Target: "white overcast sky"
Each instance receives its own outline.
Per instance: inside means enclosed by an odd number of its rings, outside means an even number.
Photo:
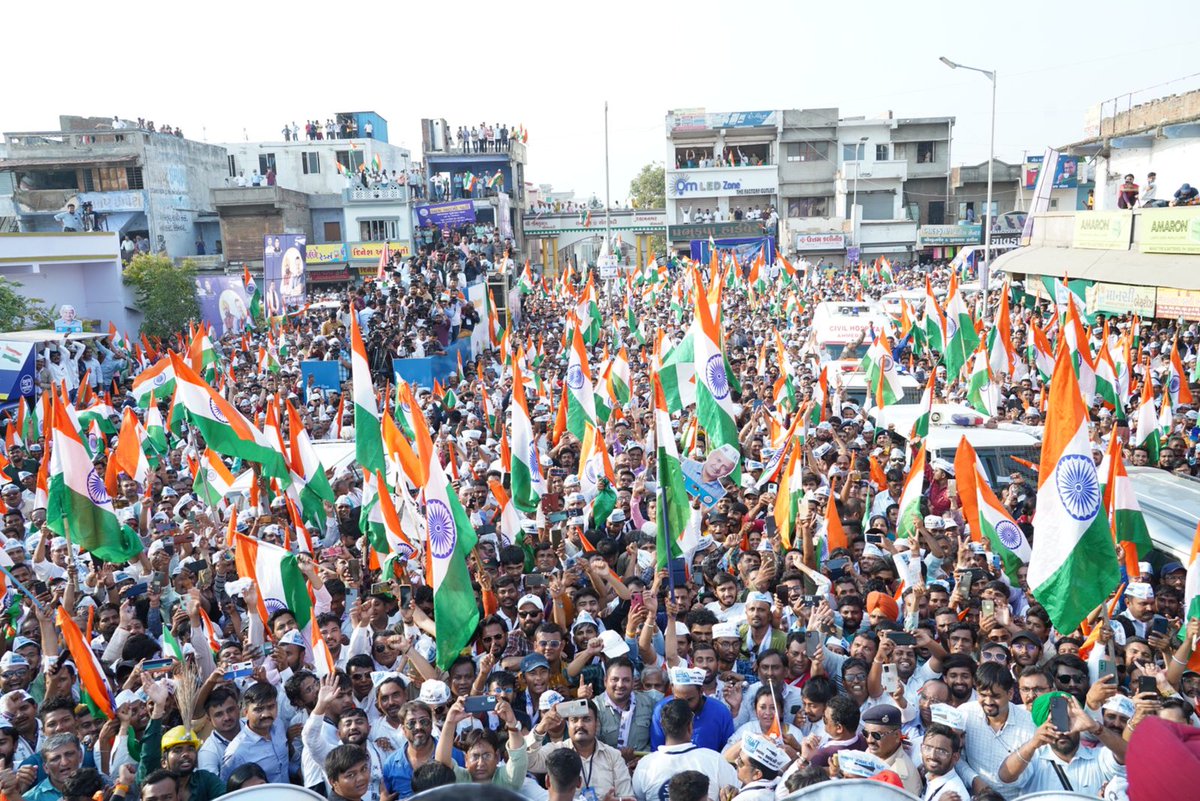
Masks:
[[[989,87],[984,76],[943,67],[938,56],[999,72],[996,150],[1005,161],[1081,138],[1087,107],[1131,91],[1167,84],[1137,96],[1142,99],[1200,87],[1194,35],[1200,27],[1200,1],[1152,0],[1148,3],[1065,0],[981,4],[868,0],[851,3],[787,2],[542,2],[454,0],[430,3],[365,1],[342,3],[211,0],[207,3],[67,0],[55,3],[7,3],[0,9],[8,77],[0,104],[0,131],[56,129],[58,113],[144,117],[182,127],[189,137],[215,141],[277,139],[284,123],[353,110],[375,110],[388,120],[391,141],[418,152],[420,118],[443,117],[450,124],[504,121],[530,130],[528,180],[604,197],[603,104],[609,100],[612,198],[627,198],[629,181],[646,162],[665,159],[664,116],[667,109],[701,107],[713,111],[838,107],[842,116],[877,116],[891,109],[897,117],[955,115],[954,164],[984,162],[988,153]]]

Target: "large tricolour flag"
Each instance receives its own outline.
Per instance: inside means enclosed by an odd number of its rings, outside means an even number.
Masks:
[[[992,552],[1000,557],[1006,574],[1013,585],[1018,584],[1018,568],[1029,563],[1031,548],[1023,532],[992,490],[976,459],[973,468],[978,507],[980,534],[990,542]]]
[[[286,487],[291,481],[289,468],[277,444],[259,430],[206,382],[179,356],[171,353],[176,379],[175,405],[171,415],[183,413],[188,421],[199,430],[208,447],[220,454],[257,462],[262,465],[264,473],[278,479]]]
[[[526,399],[521,366],[522,358],[516,358],[513,364],[513,395],[511,427],[512,431],[511,448],[511,471],[512,501],[516,508],[528,515],[537,511],[541,495],[546,491],[540,468],[540,456],[533,430]]]
[[[926,454],[925,445],[923,441],[920,448],[912,461],[901,496],[897,524],[897,537],[904,537],[916,536],[918,522],[923,520],[920,508],[920,503],[924,486]]]
[[[356,460],[361,467],[372,472],[383,472],[386,468],[385,464],[379,413],[368,361],[356,315],[351,314],[352,368],[352,393],[354,405]]]
[[[301,631],[310,644],[313,618],[313,604],[307,579],[299,568],[297,556],[281,547],[255,538],[235,533],[235,563],[239,577],[252,579],[257,587],[257,610],[265,627],[274,612],[285,608],[292,612]]]
[[[668,567],[670,559],[685,555],[680,539],[690,516],[690,509],[671,421],[661,383],[656,373],[654,377],[655,419],[655,436],[657,473],[660,491],[656,516],[656,542],[657,568],[662,569]]]
[[[478,624],[480,612],[475,600],[467,558],[477,544],[477,536],[471,521],[450,484],[439,459],[430,457],[424,489],[426,542],[426,579],[434,594],[435,639],[437,644],[436,662],[441,669],[446,670],[472,639]],[[413,415],[418,442],[431,439],[423,415]]]
[[[1135,493],[1131,480],[1127,474],[1122,455],[1121,442],[1114,432],[1111,436],[1109,448],[1099,472],[1104,482],[1103,490],[1105,505],[1117,542],[1123,553],[1128,575],[1139,574],[1138,561],[1149,553],[1153,547],[1146,522]]]
[[[1034,540],[1027,581],[1035,598],[1047,611],[1056,630],[1062,633],[1073,632],[1091,611],[1103,603],[1121,581],[1107,517],[1103,512],[1100,483],[1091,449],[1088,428],[1088,414],[1081,397],[1069,350],[1059,347],[1051,380],[1047,419],[1040,461]]]
[[[697,383],[696,394],[697,418],[706,435],[707,450],[711,451],[727,444],[740,451],[734,406],[726,361],[720,347],[721,338],[720,325],[711,309],[698,274],[694,274],[697,288],[695,302],[696,321],[694,347],[694,360]],[[730,477],[735,482],[740,482],[740,468],[736,468]]]
[[[122,526],[115,513],[112,502],[102,476],[94,469],[92,460],[78,432],[73,426],[61,400],[55,392],[46,517],[46,527],[69,539],[85,551],[108,562],[122,563],[135,557],[142,551],[142,544],[134,532]]]
[[[579,323],[574,326],[566,377],[567,393],[567,428],[579,441],[583,440],[588,422],[595,426],[597,420],[592,382],[584,340],[580,327],[583,323]]]
[[[152,366],[138,374],[133,380],[132,389],[136,404],[143,408],[150,405],[153,399],[159,400],[170,397],[174,393],[175,383],[174,369],[170,358],[164,357]]]

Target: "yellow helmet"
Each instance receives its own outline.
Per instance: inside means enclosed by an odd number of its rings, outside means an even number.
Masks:
[[[161,750],[165,752],[171,748],[183,745],[191,745],[197,749],[201,746],[201,742],[197,736],[181,725],[176,726],[169,730],[163,735],[161,743]]]

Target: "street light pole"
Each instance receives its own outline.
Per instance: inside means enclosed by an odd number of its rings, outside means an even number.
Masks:
[[[865,144],[869,138],[863,135],[859,140],[855,153],[855,174],[853,186],[852,209],[851,207],[852,221],[852,234],[855,247],[860,249],[858,260],[860,264],[862,259],[859,237],[859,216],[857,202],[857,187],[861,164],[862,159],[865,154]],[[864,152],[860,154],[857,148],[862,148]]]
[[[987,191],[985,214],[985,223],[984,262],[980,269],[980,285],[981,293],[984,298],[984,322],[988,321],[988,305],[986,301],[991,258],[993,183],[996,107],[996,93],[997,75],[995,71],[959,64],[943,56],[939,60],[951,69],[960,68],[981,73],[988,78],[992,86],[992,96]]]

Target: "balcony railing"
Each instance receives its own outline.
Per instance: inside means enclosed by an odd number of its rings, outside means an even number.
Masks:
[[[8,132],[4,134],[5,141],[9,146],[9,156],[21,151],[36,151],[50,153],[93,149],[97,146],[130,146],[139,141],[147,132],[132,129],[102,130],[85,132],[54,131],[32,132]]]
[[[410,196],[408,187],[387,187],[369,188],[356,187],[345,189],[343,195],[345,201],[352,202],[369,202],[392,201],[403,203],[409,202]]]

